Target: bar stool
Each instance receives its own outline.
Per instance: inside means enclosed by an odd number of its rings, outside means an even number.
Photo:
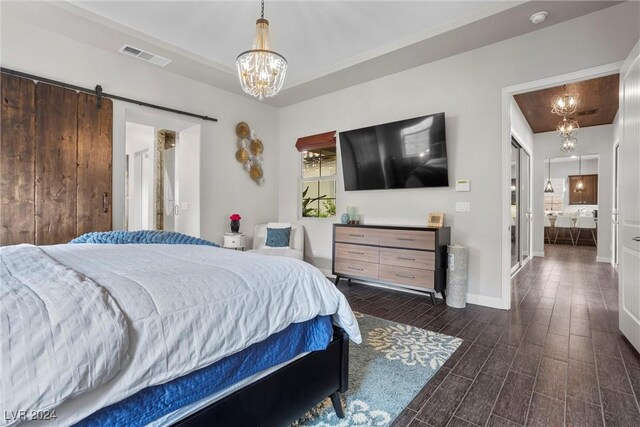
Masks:
[[[551,223],[549,218],[548,215],[544,214],[544,229],[547,240],[550,245],[551,243],[549,232],[549,228],[551,227]]]
[[[557,215],[555,224],[556,232],[554,241],[554,245],[556,243],[559,231],[560,228],[564,228],[569,230],[570,237],[573,245],[575,245],[574,240],[572,234],[572,229],[574,226],[573,219],[569,216]]]
[[[577,245],[580,234],[581,229],[590,229],[594,243],[597,247],[597,241],[595,236],[594,229],[596,229],[596,224],[595,220],[593,216],[581,216],[577,218],[575,227],[578,229],[578,232],[575,244]]]

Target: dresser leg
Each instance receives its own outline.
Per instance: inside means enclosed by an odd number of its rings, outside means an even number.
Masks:
[[[430,293],[431,301],[433,306],[435,306],[436,305],[434,293]]]
[[[335,282],[334,280],[334,285],[337,286],[340,280],[340,276],[336,275]]]
[[[444,290],[442,290],[441,293],[443,301],[444,302],[446,302],[446,295]]]
[[[348,281],[348,285],[351,285],[351,280],[349,277]]]

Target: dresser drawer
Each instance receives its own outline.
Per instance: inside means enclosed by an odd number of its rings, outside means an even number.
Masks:
[[[337,242],[356,243],[360,244],[377,245],[379,244],[379,230],[366,228],[354,227],[336,227],[335,234],[336,232],[335,238]]]
[[[378,279],[378,264],[339,258],[335,258],[335,273],[365,278]]]
[[[380,230],[379,241],[380,246],[387,246],[405,248],[427,250],[435,250],[435,231],[397,230]]]
[[[365,246],[341,243],[336,243],[335,248],[335,257],[343,259],[357,260],[366,262],[375,263],[379,263],[379,253],[380,251],[378,247]]]
[[[413,268],[385,265],[379,265],[379,280],[394,283],[419,287],[429,289],[434,289],[434,271]]]
[[[380,264],[429,270],[435,270],[435,252],[427,252],[402,249],[380,248]]]

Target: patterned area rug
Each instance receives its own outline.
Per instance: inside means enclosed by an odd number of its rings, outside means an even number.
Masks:
[[[337,418],[329,399],[322,402],[294,424],[294,426],[337,426],[341,427],[358,426],[389,426],[395,419],[461,344],[461,339],[355,312],[364,339],[361,345],[350,344],[349,390],[343,397],[346,415],[344,419]]]

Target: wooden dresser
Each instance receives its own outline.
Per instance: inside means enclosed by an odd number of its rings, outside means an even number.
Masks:
[[[333,273],[336,277],[336,285],[341,278],[354,279],[390,284],[430,293],[440,292],[444,295],[446,284],[447,246],[450,242],[450,227],[433,228],[394,226],[334,224],[333,233]]]

